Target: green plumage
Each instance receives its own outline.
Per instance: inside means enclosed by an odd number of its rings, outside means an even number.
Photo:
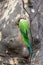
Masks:
[[[27,20],[21,19],[20,19],[19,23],[19,27],[22,35],[22,39],[25,44],[26,44],[32,54],[32,49],[30,41],[30,24]]]

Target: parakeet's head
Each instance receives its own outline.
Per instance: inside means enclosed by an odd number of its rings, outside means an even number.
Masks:
[[[27,33],[28,31],[30,27],[30,26],[29,22],[25,19],[20,19],[19,22],[19,28],[22,34],[26,35],[26,31]]]

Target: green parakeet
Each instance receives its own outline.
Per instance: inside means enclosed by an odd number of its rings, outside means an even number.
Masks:
[[[21,32],[22,36],[22,39],[25,44],[26,46],[27,44],[27,46],[30,51],[31,54],[32,52],[32,47],[30,41],[30,24],[27,20],[23,19],[20,19],[19,24],[19,28]]]

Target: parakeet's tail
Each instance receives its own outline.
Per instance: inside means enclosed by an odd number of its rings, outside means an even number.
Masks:
[[[28,49],[32,55],[32,47],[30,47],[32,46],[28,47]]]
[[[31,44],[29,48],[28,46],[28,49],[31,55],[32,55],[32,59],[35,58],[35,54],[33,52]]]
[[[33,53],[33,49],[30,41],[27,37],[27,41],[28,45],[27,44],[28,48],[28,49],[32,57],[32,59],[35,58],[35,54]]]

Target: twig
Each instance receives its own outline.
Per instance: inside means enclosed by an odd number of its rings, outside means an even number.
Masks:
[[[32,22],[33,20],[39,12],[38,10],[40,6],[40,3],[37,8],[37,12],[35,14],[32,18]]]
[[[25,8],[24,5],[24,1],[22,0],[23,5],[23,9],[26,11],[29,16],[30,16],[30,12],[29,14],[28,12]]]

